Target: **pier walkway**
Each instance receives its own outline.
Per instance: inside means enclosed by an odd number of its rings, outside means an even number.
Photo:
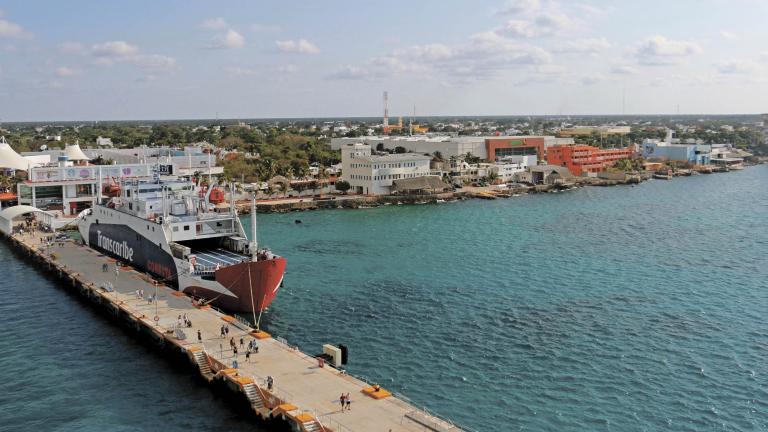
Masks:
[[[47,246],[41,241],[42,233],[34,232],[10,237],[26,249],[87,293],[133,323],[139,329],[148,330],[161,342],[178,346],[208,381],[223,380],[230,389],[241,392],[258,415],[265,419],[282,419],[291,423],[294,430],[312,432],[396,431],[409,432],[421,431],[452,432],[461,430],[448,421],[435,417],[382,389],[377,392],[369,384],[329,366],[320,367],[316,359],[287,344],[284,340],[256,331],[233,317],[209,307],[197,308],[190,298],[171,288],[157,284],[145,275],[123,266],[116,271],[114,260],[69,240]],[[259,350],[246,361],[244,348],[239,345],[242,337],[246,348],[251,340],[256,341]],[[339,396],[350,393],[351,409],[342,413]],[[191,327],[179,326],[179,317],[185,315],[191,322]],[[236,357],[228,344],[231,337],[237,342],[238,352]],[[229,334],[224,339],[220,335],[222,324],[229,327]],[[157,292],[157,302],[146,300]],[[272,377],[273,385],[270,391],[267,378]],[[202,340],[198,342],[198,330]]]

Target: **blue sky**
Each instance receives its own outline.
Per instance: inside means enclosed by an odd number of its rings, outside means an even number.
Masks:
[[[371,2],[349,1],[89,1],[5,1],[0,4],[0,120],[47,120],[209,118],[380,116],[382,90],[389,90],[391,115],[407,115],[416,105],[417,115],[632,114],[655,113],[754,113],[768,111],[768,2],[757,0],[646,1],[552,0],[438,0]]]

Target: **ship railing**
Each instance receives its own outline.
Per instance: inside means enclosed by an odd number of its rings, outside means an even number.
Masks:
[[[415,403],[407,397],[398,392],[392,391],[391,393],[396,398],[388,398],[389,401],[406,409],[406,413],[401,420],[401,423],[407,420],[411,424],[421,427],[425,430],[450,430],[472,432],[477,432],[474,430],[460,426],[451,421],[432,412],[428,409]],[[363,375],[352,374],[347,372],[347,375],[362,382],[369,387],[374,385],[375,381]],[[420,422],[414,421],[409,417],[419,417],[429,421],[430,426],[426,426]]]
[[[316,411],[315,410],[308,412],[324,427],[332,430],[335,432],[352,432],[352,429],[351,429],[340,422],[329,413],[321,414],[318,415]]]

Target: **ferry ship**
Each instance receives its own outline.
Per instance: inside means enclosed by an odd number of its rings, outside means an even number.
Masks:
[[[202,188],[190,179],[174,177],[161,177],[156,171],[154,179],[121,182],[119,187],[109,186],[110,197],[106,203],[100,196],[94,207],[83,212],[77,225],[84,243],[94,249],[140,271],[148,273],[158,280],[191,296],[231,312],[259,313],[271,304],[282,284],[286,263],[285,258],[275,255],[268,249],[259,249],[256,234],[255,200],[252,205],[251,241],[247,239],[233,202],[226,209],[211,202],[211,194],[218,192],[223,201],[223,193],[213,185],[209,188]]]

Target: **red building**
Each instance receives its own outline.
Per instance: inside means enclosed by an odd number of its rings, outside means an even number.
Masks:
[[[631,157],[634,152],[628,148],[616,149],[600,149],[594,146],[582,145],[558,145],[547,148],[547,162],[552,165],[567,167],[575,176],[581,176],[585,173],[596,173],[602,171],[607,167],[611,166],[618,160]]]
[[[537,155],[539,160],[545,159],[545,146],[544,137],[500,137],[498,138],[486,138],[485,143],[487,155],[487,160],[492,162],[497,160],[506,156]]]

